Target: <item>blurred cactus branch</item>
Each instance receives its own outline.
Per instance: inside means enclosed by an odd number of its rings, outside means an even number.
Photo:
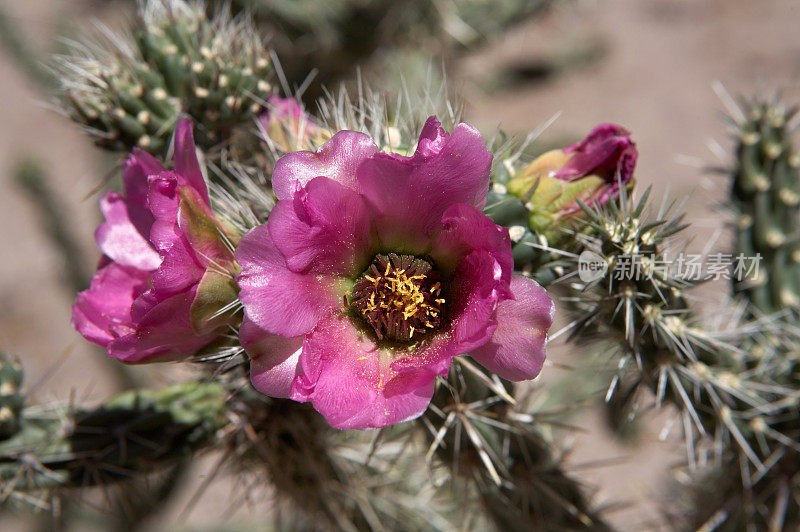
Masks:
[[[424,48],[426,56],[449,61],[466,51],[473,50],[516,25],[545,12],[556,0],[470,0],[438,1],[414,0],[399,2],[388,0],[334,0],[323,3],[307,0],[289,2],[278,0],[234,0],[234,6],[250,12],[266,33],[274,35],[273,43],[292,90],[301,84],[309,72],[315,72],[317,82],[304,93],[308,103],[323,95],[323,87],[331,87],[351,77],[357,68],[363,68],[368,76],[386,65],[379,64],[387,58],[412,57],[414,49]]]
[[[744,302],[746,315],[772,324],[741,342],[746,354],[743,361],[746,373],[761,375],[774,391],[773,402],[761,407],[749,424],[752,430],[743,436],[753,449],[758,449],[765,458],[763,466],[754,470],[735,452],[719,467],[690,480],[688,526],[724,530],[756,529],[791,530],[800,527],[800,427],[800,334],[796,320],[800,289],[800,254],[798,246],[798,221],[800,217],[800,161],[793,135],[798,123],[796,108],[789,108],[777,97],[767,100],[758,98],[740,99],[738,103],[719,85],[717,90],[726,106],[735,144],[731,177],[730,202],[735,218],[735,255],[738,268],[745,270],[745,261],[757,260],[757,266],[746,277],[734,279],[734,292]]]
[[[588,40],[570,46],[564,49],[558,49],[550,53],[522,59],[482,76],[478,80],[486,90],[509,90],[516,86],[547,81],[572,71],[591,66],[606,57],[607,50],[604,43],[596,40]]]
[[[757,277],[752,276],[736,283],[735,290],[749,300],[755,309],[764,314],[769,314],[800,305],[800,201],[800,154],[792,144],[792,134],[797,122],[797,108],[790,109],[777,100],[771,102],[755,100],[745,100],[736,116],[731,116],[736,144],[732,170],[731,202],[736,216],[736,252],[747,257],[759,255],[763,260]]]
[[[45,88],[51,88],[55,86],[56,80],[40,61],[25,38],[19,30],[20,25],[14,21],[7,7],[0,6],[0,41],[8,52],[17,62],[30,79]]]
[[[30,406],[21,411],[18,432],[0,443],[0,479],[4,501],[32,503],[45,508],[52,490],[105,485],[161,470],[168,465],[178,463],[213,441],[216,431],[225,424],[225,397],[223,388],[214,383],[190,382],[168,387],[158,391],[134,390],[122,393],[96,409]]]
[[[413,431],[403,430],[376,449],[367,433],[350,434],[332,430],[312,408],[289,401],[265,398],[251,388],[242,366],[218,378],[222,382],[192,381],[154,391],[142,389],[125,392],[94,409],[64,405],[22,407],[22,395],[17,384],[22,380],[19,364],[7,361],[0,365],[0,410],[2,434],[7,437],[0,441],[0,502],[56,511],[51,502],[60,496],[91,487],[124,486],[123,496],[117,500],[119,520],[130,527],[158,505],[151,492],[169,493],[196,452],[223,447],[222,465],[236,474],[246,488],[273,486],[283,512],[276,517],[295,528],[314,529],[322,522],[341,530],[384,529],[451,529],[447,507],[437,502],[425,465],[417,453],[400,452],[412,443]]]
[[[83,253],[74,236],[70,230],[71,224],[67,223],[66,210],[49,183],[45,171],[39,162],[30,158],[26,158],[17,163],[14,173],[16,182],[26,193],[29,197],[31,205],[35,207],[48,237],[63,259],[66,280],[71,291],[77,292],[85,289],[88,285],[90,273],[85,263]]]

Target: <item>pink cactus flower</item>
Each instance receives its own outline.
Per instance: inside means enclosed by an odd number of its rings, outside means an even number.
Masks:
[[[281,151],[285,153],[309,148],[311,140],[318,145],[330,138],[330,134],[318,125],[316,121],[304,111],[299,102],[293,98],[282,98],[273,94],[267,101],[267,109],[259,118],[259,124],[264,135]]]
[[[87,339],[107,349],[109,355],[129,364],[179,359],[193,354],[217,338],[229,315],[220,315],[220,310],[227,302],[236,300],[235,271],[230,241],[236,237],[219,222],[211,211],[207,189],[196,155],[191,123],[183,119],[176,128],[174,151],[174,171],[167,171],[155,158],[136,149],[123,164],[124,196],[110,191],[100,201],[106,221],[97,228],[95,238],[104,255],[88,289],[79,294],[73,306],[72,324]]]
[[[291,119],[298,120],[302,119],[311,120],[303,110],[301,105],[295,98],[283,98],[277,95],[273,95],[268,98],[267,109],[262,115],[261,120],[268,125],[271,120],[286,120]]]
[[[514,275],[509,233],[482,213],[488,189],[491,158],[479,133],[468,124],[459,124],[449,135],[432,116],[423,127],[415,153],[410,156],[380,152],[369,136],[353,131],[340,131],[316,152],[290,152],[276,163],[272,182],[278,201],[266,223],[246,233],[235,253],[242,271],[237,280],[246,313],[239,336],[251,359],[251,383],[264,394],[312,403],[333,427],[363,429],[381,427],[416,418],[431,401],[436,375],[446,375],[454,355],[466,354],[504,379],[521,380],[537,377],[544,361],[547,330],[551,325],[554,303],[534,280]]]

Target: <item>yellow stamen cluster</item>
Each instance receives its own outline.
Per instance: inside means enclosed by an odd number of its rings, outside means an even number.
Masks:
[[[445,300],[441,295],[441,284],[438,280],[438,275],[426,261],[410,256],[400,256],[392,254],[388,256],[379,255],[353,288],[352,304],[374,330],[379,339],[387,338],[394,340],[408,341],[418,334],[434,329],[440,324]]]

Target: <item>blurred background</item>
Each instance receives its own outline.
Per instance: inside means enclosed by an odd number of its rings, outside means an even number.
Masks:
[[[310,110],[323,85],[335,86],[353,77],[357,66],[376,87],[393,85],[402,73],[410,87],[445,70],[448,82],[466,103],[466,117],[489,138],[497,128],[523,136],[559,114],[538,142],[545,146],[562,145],[581,137],[599,122],[617,122],[631,131],[641,153],[636,176],[640,184],[654,185],[656,195],[685,200],[696,251],[718,238],[717,248],[726,249],[725,215],[719,207],[728,185],[725,177],[709,173],[707,168],[725,165],[715,145],[729,146],[720,100],[711,87],[718,81],[732,94],[770,93],[778,87],[790,103],[797,102],[800,61],[800,5],[794,0],[547,0],[524,2],[508,13],[499,8],[473,12],[474,25],[462,26],[445,17],[449,2],[392,2],[392,9],[372,9],[369,1],[334,2],[248,0],[233,5],[255,8],[273,41],[290,82],[299,86],[312,66],[322,66],[303,92]],[[0,0],[0,239],[0,348],[22,360],[26,373],[26,387],[37,401],[99,402],[126,385],[116,364],[83,340],[69,327],[70,305],[99,257],[91,236],[99,218],[96,188],[117,169],[118,159],[95,150],[90,139],[52,108],[43,61],[63,47],[59,40],[89,29],[96,19],[118,28],[135,9],[134,2],[63,0]],[[652,446],[670,416],[664,413],[650,423],[637,447],[626,446],[607,433],[601,412],[587,412],[573,420],[571,464],[574,474],[596,489],[599,503],[620,506],[607,520],[627,531],[659,523],[658,504],[678,451],[670,440]],[[214,456],[202,460],[174,500],[146,523],[149,528],[207,530],[247,528],[270,508],[269,492],[232,497],[237,479],[214,475]],[[545,374],[581,364],[581,356],[555,342]],[[178,366],[135,369],[134,378],[148,379],[155,385],[180,379]],[[3,515],[0,528],[34,529],[41,524]],[[438,16],[444,23],[436,32],[424,26]],[[707,289],[707,298],[722,297]]]

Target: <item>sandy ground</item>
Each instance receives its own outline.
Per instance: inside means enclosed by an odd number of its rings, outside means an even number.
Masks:
[[[711,207],[723,199],[724,179],[707,177],[698,166],[719,163],[707,146],[712,138],[727,143],[720,103],[710,86],[718,79],[733,93],[780,87],[792,98],[800,64],[800,4],[793,0],[587,0],[569,1],[542,20],[521,26],[495,44],[461,62],[451,75],[461,85],[469,106],[468,117],[487,132],[498,126],[512,132],[525,133],[558,112],[562,113],[550,133],[577,136],[599,122],[614,121],[632,130],[641,154],[637,176],[641,183],[654,185],[658,196],[669,190],[676,197],[686,198],[697,241],[704,244],[721,227],[722,219]],[[74,296],[64,285],[61,260],[42,233],[36,212],[13,182],[11,167],[28,154],[43,161],[68,212],[67,222],[78,237],[89,265],[98,257],[91,238],[97,218],[96,199],[85,197],[114,163],[98,159],[90,143],[72,125],[40,104],[46,98],[24,75],[4,49],[0,53],[0,238],[2,249],[0,275],[0,348],[23,359],[28,387],[39,401],[75,397],[83,403],[103,400],[114,391],[113,373],[103,355],[89,346],[69,327],[69,307]],[[588,413],[575,422],[584,430],[574,437],[573,464],[622,458],[622,465],[576,469],[576,474],[598,487],[599,503],[629,502],[631,506],[609,516],[622,530],[639,530],[644,522],[658,521],[657,503],[675,451],[670,444],[650,444],[662,423],[658,420],[639,448],[618,446],[596,414]],[[606,56],[587,67],[573,70],[550,80],[486,95],[468,81],[486,73],[487,65],[510,63],[561,51],[577,42],[601,42]],[[98,12],[100,4],[63,0],[0,1],[41,52],[47,49],[65,20],[80,20]],[[192,510],[184,512],[193,490],[188,489],[154,526],[168,530],[182,522],[193,528],[212,529],[224,522],[230,481],[215,482]],[[569,349],[557,346],[550,354],[551,360],[581,363]],[[263,504],[237,513],[241,520],[251,520],[265,509]],[[170,380],[158,370],[144,370],[154,379]],[[208,473],[208,463],[197,469],[198,481]],[[17,520],[16,528],[30,528]]]

